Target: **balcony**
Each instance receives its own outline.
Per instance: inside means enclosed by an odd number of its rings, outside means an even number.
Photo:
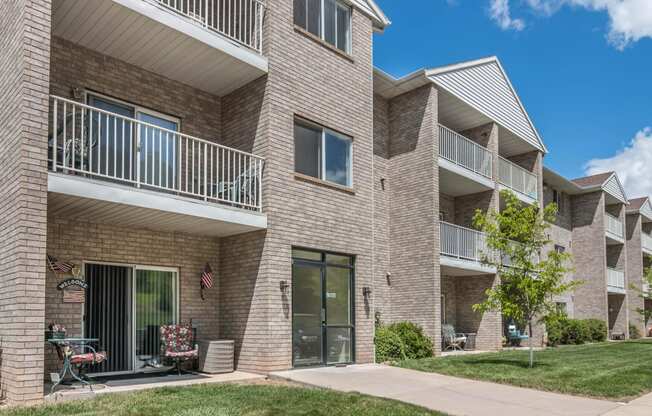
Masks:
[[[535,203],[538,199],[538,180],[537,176],[512,162],[502,157],[499,157],[499,175],[498,182],[504,187],[515,192],[516,195],[522,200],[527,203]]]
[[[487,248],[485,235],[481,232],[446,222],[440,222],[440,250],[441,256],[440,261],[442,268],[442,274],[453,276],[458,276],[484,274],[492,274],[496,273],[496,268],[482,264],[482,257]]]
[[[609,293],[624,294],[626,293],[625,286],[625,277],[624,272],[611,268],[607,268],[607,287]]]
[[[217,236],[223,236],[267,228],[266,216],[262,212],[262,181],[263,159],[257,156],[136,119],[110,112],[52,95],[50,102],[51,114],[49,145],[49,158],[50,172],[48,182],[50,212],[96,222],[138,227],[166,231],[178,231]]]
[[[265,4],[258,0],[52,0],[52,29],[53,35],[191,86],[222,96],[266,74],[268,69],[267,59],[262,55]]]
[[[605,232],[607,244],[611,245],[616,244],[624,244],[624,229],[623,222],[617,217],[609,213],[605,213]]]
[[[454,131],[442,125],[439,125],[439,156],[440,178],[440,189],[445,193],[452,196],[457,196],[481,192],[493,189],[495,185],[492,177],[492,156],[489,150]]]
[[[642,246],[642,250],[647,254],[652,256],[652,235],[651,235],[644,232],[642,234],[641,232]]]

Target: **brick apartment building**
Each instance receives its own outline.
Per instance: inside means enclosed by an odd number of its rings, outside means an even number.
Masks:
[[[20,0],[0,3],[0,118],[4,127],[0,134],[0,345],[1,351],[0,392],[11,403],[37,402],[43,398],[43,382],[60,364],[52,348],[43,341],[48,323],[64,324],[70,335],[97,335],[111,358],[94,372],[113,374],[139,372],[156,354],[159,324],[191,321],[201,339],[234,339],[237,369],[263,372],[310,365],[374,362],[374,318],[384,321],[410,320],[421,324],[440,352],[442,321],[477,336],[477,349],[501,349],[503,320],[499,313],[475,314],[470,308],[499,277],[479,261],[484,237],[470,227],[474,210],[501,209],[500,189],[512,189],[524,203],[547,204],[554,186],[570,204],[554,231],[576,257],[576,273],[592,283],[568,297],[575,316],[604,317],[613,331],[626,331],[636,306],[625,285],[612,291],[612,269],[639,283],[649,250],[652,210],[648,199],[628,202],[614,177],[567,181],[543,167],[545,147],[499,61],[491,58],[422,71],[395,80],[373,66],[373,37],[390,23],[372,0]],[[72,264],[88,285],[83,303],[69,303],[57,286],[71,274],[52,272],[45,263],[47,256]],[[199,278],[207,263],[215,273],[215,287],[201,291]],[[618,221],[628,232],[612,235]]]

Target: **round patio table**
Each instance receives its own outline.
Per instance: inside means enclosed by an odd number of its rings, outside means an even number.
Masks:
[[[95,354],[95,350],[88,344],[100,342],[98,338],[52,338],[45,340],[56,348],[59,358],[63,360],[63,367],[59,375],[59,379],[51,386],[50,395],[54,392],[55,388],[63,382],[66,374],[70,374],[72,378],[87,386],[92,390],[92,384],[78,376],[74,371],[70,360],[75,353],[75,347],[79,347],[80,349],[87,348],[91,350]]]

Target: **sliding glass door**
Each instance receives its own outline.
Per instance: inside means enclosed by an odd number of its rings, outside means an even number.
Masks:
[[[176,272],[164,270],[155,270],[136,268],[134,298],[135,324],[135,370],[158,366],[160,362],[160,326],[177,322],[177,285]]]
[[[108,352],[108,359],[100,365],[90,369],[91,373],[125,373],[157,368],[161,362],[160,351],[160,326],[178,323],[178,273],[176,269],[106,264],[85,264],[85,278],[89,285],[85,304],[84,325],[84,336],[99,339],[99,347]]]

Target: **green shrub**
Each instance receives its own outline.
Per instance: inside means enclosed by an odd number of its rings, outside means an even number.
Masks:
[[[431,357],[433,356],[433,346],[432,342],[428,337],[424,335],[421,327],[411,322],[400,322],[389,325],[389,329],[398,335],[405,345],[405,354],[408,359],[417,359]]]
[[[568,320],[565,314],[552,314],[547,316],[544,321],[546,326],[547,338],[547,346],[555,346],[559,345],[562,341],[563,332],[566,326]]]
[[[374,343],[375,341],[375,348],[376,362],[380,363],[389,361],[406,359],[405,345],[399,335],[386,326],[380,326],[376,328]]]
[[[629,325],[629,331],[630,339],[638,339],[642,337],[641,331],[639,329],[635,324],[631,323]]]
[[[591,333],[587,324],[584,320],[568,319],[565,324],[562,330],[561,341],[562,344],[574,344],[579,345],[591,341]]]
[[[606,323],[604,320],[594,319],[588,319],[584,320],[586,324],[590,334],[590,342],[603,342],[607,340],[607,336],[608,332]]]

